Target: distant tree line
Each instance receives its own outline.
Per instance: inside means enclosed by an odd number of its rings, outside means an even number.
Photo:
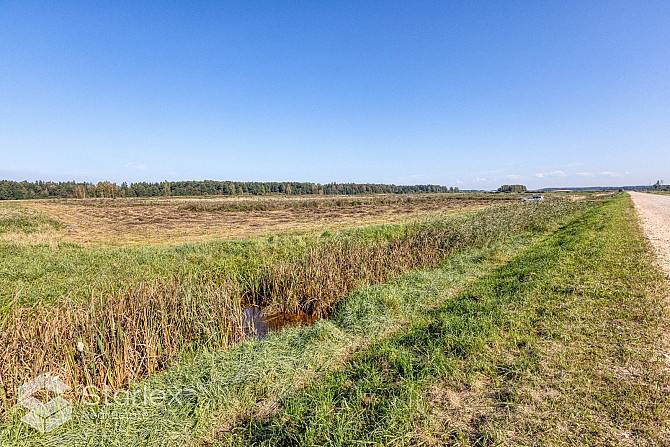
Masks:
[[[526,186],[517,184],[515,185],[502,185],[502,186],[498,188],[498,192],[519,193],[525,193],[527,190]]]
[[[316,195],[343,195],[387,193],[396,194],[419,193],[452,193],[459,192],[459,188],[434,185],[406,185],[339,183],[322,184],[305,182],[262,182],[204,181],[196,181],[158,182],[154,183],[142,182],[128,184],[124,182],[120,185],[107,181],[95,183],[63,182],[48,182],[42,181],[30,182],[24,181],[20,182],[0,180],[0,200],[47,198],[95,198],[181,196],[200,196],[217,195],[221,196],[278,194],[293,195],[311,194]]]
[[[563,187],[543,188],[538,191],[549,192],[559,190],[584,191],[614,191],[618,190],[631,191],[643,191],[664,190],[670,190],[668,185],[663,186],[663,181],[659,179],[656,183],[647,185],[636,185],[614,186],[603,186],[581,187]]]

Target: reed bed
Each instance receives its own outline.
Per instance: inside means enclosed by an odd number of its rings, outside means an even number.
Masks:
[[[18,307],[0,316],[0,396],[2,409],[6,410],[14,403],[18,384],[42,372],[48,372],[75,386],[72,394],[77,395],[88,385],[116,389],[131,382],[148,376],[164,367],[168,361],[183,353],[198,350],[202,346],[213,348],[225,348],[241,339],[243,332],[239,285],[234,283],[218,283],[174,280],[140,285],[123,293],[93,296],[85,306],[72,299],[65,299],[57,304],[32,308]]]
[[[242,307],[248,305],[270,306],[281,311],[303,311],[320,318],[329,315],[336,304],[350,292],[365,285],[384,282],[409,270],[431,267],[445,260],[447,256],[465,248],[482,247],[523,232],[547,229],[588,206],[588,201],[557,200],[540,203],[512,203],[494,206],[473,214],[430,218],[401,226],[345,232],[323,237],[301,250],[263,262],[247,271],[222,271],[203,279],[183,278],[145,283],[121,292],[95,295],[87,302],[65,299],[53,305],[31,308],[17,306],[0,316],[0,395],[3,413],[13,403],[18,384],[42,372],[56,374],[75,387],[75,395],[88,385],[115,389],[150,375],[184,353],[224,348],[243,338]]]
[[[254,304],[264,306],[274,306],[285,312],[303,311],[315,316],[323,317],[330,314],[334,305],[349,292],[365,285],[382,283],[407,271],[435,266],[451,254],[463,249],[481,247],[521,232],[539,230],[584,206],[586,202],[570,202],[566,200],[557,200],[549,205],[540,203],[510,204],[493,207],[473,215],[445,218],[429,218],[405,226],[403,231],[395,234],[389,239],[367,243],[364,238],[349,237],[343,238],[335,237],[320,244],[309,247],[300,257],[268,263],[262,266],[259,273],[249,278],[245,286],[245,294],[255,300]]]

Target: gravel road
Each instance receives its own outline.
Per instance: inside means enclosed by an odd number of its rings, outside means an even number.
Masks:
[[[650,240],[655,248],[659,259],[659,263],[670,279],[670,195],[662,195],[634,192],[629,192],[632,198],[636,209],[641,218],[644,231],[646,235]]]

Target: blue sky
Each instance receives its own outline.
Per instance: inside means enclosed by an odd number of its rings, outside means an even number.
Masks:
[[[0,1],[0,179],[150,181],[194,179],[331,182],[434,183],[465,188],[494,188],[503,183],[523,183],[531,187],[646,184],[670,175],[670,3],[645,1],[433,2],[254,2],[46,2]]]

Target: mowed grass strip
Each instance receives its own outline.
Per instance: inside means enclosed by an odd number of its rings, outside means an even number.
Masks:
[[[670,442],[670,371],[663,355],[668,353],[667,283],[653,265],[650,249],[640,230],[628,195],[621,195],[604,206],[588,211],[585,215],[484,278],[438,308],[419,314],[412,324],[358,353],[339,370],[327,374],[317,383],[277,403],[278,411],[269,416],[252,417],[207,442],[217,445],[320,446],[369,445],[666,445]],[[439,269],[431,273],[437,285],[443,278]]]

